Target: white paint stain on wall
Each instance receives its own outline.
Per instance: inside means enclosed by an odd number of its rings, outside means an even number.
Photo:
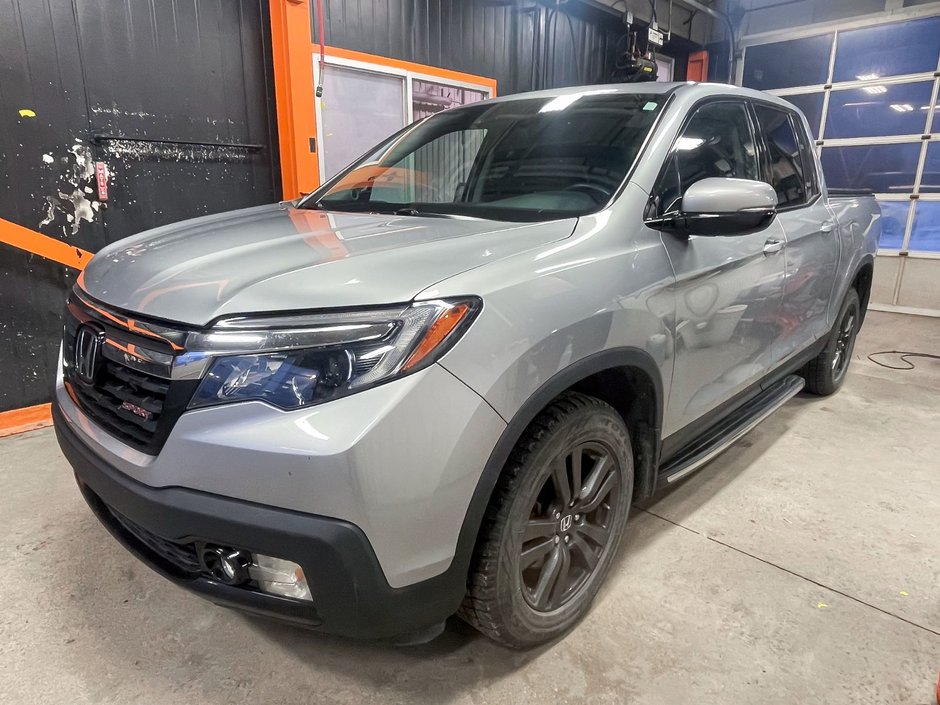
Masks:
[[[62,160],[62,172],[59,176],[60,184],[55,194],[45,196],[44,217],[39,223],[40,228],[50,225],[61,214],[68,225],[63,227],[63,234],[77,235],[83,222],[91,223],[99,211],[100,203],[87,198],[86,194],[94,193],[93,189],[86,183],[95,176],[95,168],[93,156],[87,145],[77,138],[68,151],[69,156]],[[50,165],[56,161],[52,154],[43,154],[42,159],[45,164]]]
[[[104,114],[118,116],[124,116],[144,118],[150,118],[157,117],[153,114],[145,111],[125,111],[120,109],[115,106],[110,107],[98,106],[93,106],[91,109],[92,113],[97,114]]]
[[[76,160],[72,170],[72,177],[71,182],[74,186],[78,186],[78,181],[90,179],[94,176],[94,161],[90,149],[86,146],[76,139],[76,144],[73,144],[70,150]]]
[[[152,160],[198,163],[213,162],[242,162],[247,160],[250,155],[249,151],[243,147],[170,144],[116,139],[108,142],[106,148],[112,157],[137,161]]]

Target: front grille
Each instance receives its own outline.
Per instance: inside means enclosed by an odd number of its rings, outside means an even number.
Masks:
[[[103,356],[95,368],[94,375],[90,383],[78,375],[74,364],[77,332],[82,324],[90,321],[101,330],[108,339],[118,341],[127,349],[134,350],[136,344],[168,356],[173,355],[173,349],[168,344],[138,335],[123,327],[116,325],[113,320],[100,315],[74,296],[70,301],[65,315],[63,340],[64,378],[71,397],[87,416],[109,434],[133,448],[152,455],[158,454],[177,419],[185,410],[198,382],[186,381],[172,381]]]
[[[120,526],[124,530],[139,542],[151,555],[151,559],[156,558],[158,562],[165,563],[164,568],[182,577],[194,578],[201,573],[202,567],[194,544],[182,544],[173,542],[160,537],[141,527],[104,504],[106,509]]]
[[[72,387],[81,407],[100,425],[119,439],[142,450],[149,449],[156,432],[169,384],[158,385],[155,378],[148,379],[140,373],[133,373],[108,360],[99,372],[93,385],[76,384]],[[128,410],[124,404],[132,404],[153,414],[150,419],[146,419]],[[145,384],[154,387],[161,386],[159,390],[147,391]]]

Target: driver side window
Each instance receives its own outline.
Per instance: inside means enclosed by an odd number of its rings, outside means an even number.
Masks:
[[[705,104],[695,112],[675,144],[653,193],[656,214],[660,216],[679,210],[684,193],[693,184],[702,179],[714,177],[726,177],[748,179],[759,179],[759,167],[754,135],[747,109],[744,103],[730,101]]]

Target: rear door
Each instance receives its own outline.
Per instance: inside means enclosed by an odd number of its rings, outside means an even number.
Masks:
[[[839,244],[835,220],[820,193],[820,179],[802,120],[796,113],[768,103],[755,102],[753,106],[763,139],[765,154],[765,180],[773,185],[778,195],[778,221],[785,231],[787,243],[785,256],[786,270],[778,346],[774,352],[777,359],[782,360],[802,350],[829,331],[828,311],[839,257]]]
[[[690,433],[722,413],[729,402],[771,370],[774,359],[783,288],[785,236],[778,222],[762,232],[732,236],[678,236],[664,233],[662,237],[676,275],[675,294],[676,315],[675,326],[676,347],[674,373],[664,425],[664,437],[684,428]],[[721,99],[697,107],[679,136],[654,191],[651,206],[661,215],[679,209],[684,191],[693,183],[708,177],[729,177],[756,180],[762,179],[759,152],[752,115],[744,100]]]

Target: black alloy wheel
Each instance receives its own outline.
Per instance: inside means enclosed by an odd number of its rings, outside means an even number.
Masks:
[[[542,612],[553,611],[575,596],[591,576],[610,543],[612,525],[622,507],[616,489],[620,482],[621,468],[612,450],[597,442],[589,442],[568,450],[554,460],[533,504],[523,538],[519,563],[524,597],[533,609]]]
[[[852,309],[847,309],[839,326],[835,344],[835,350],[831,365],[834,378],[839,379],[844,375],[848,367],[851,352],[854,346],[856,317],[856,311]]]
[[[633,456],[629,432],[617,411],[600,399],[568,391],[548,405],[525,430],[498,481],[482,525],[468,579],[467,595],[458,614],[491,639],[514,648],[530,648],[562,636],[585,615],[608,573],[620,544],[631,503],[634,479]]]
[[[817,395],[824,396],[832,394],[839,389],[845,380],[854,350],[856,338],[859,331],[862,319],[859,297],[855,289],[849,289],[835,318],[835,324],[831,330],[825,346],[818,356],[809,362],[801,372],[806,381],[806,391]]]

